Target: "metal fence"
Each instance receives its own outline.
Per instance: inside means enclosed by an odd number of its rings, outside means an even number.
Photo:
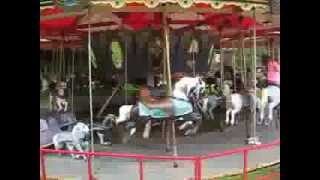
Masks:
[[[139,172],[138,172],[140,180],[145,180],[144,173],[144,161],[147,160],[175,161],[193,161],[194,176],[194,180],[202,180],[202,162],[205,160],[237,154],[242,154],[243,158],[243,179],[246,180],[248,179],[248,155],[250,151],[254,151],[256,150],[270,148],[280,145],[280,140],[277,140],[271,143],[253,146],[249,146],[230,150],[225,151],[216,153],[211,153],[206,155],[190,156],[179,156],[175,157],[171,156],[147,155],[137,154],[122,153],[104,152],[80,152],[76,151],[56,150],[40,148],[40,156],[41,172],[42,180],[47,180],[46,170],[45,155],[48,154],[73,154],[84,155],[88,158],[87,163],[87,168],[88,180],[96,180],[93,175],[92,162],[92,157],[94,156],[118,158],[134,159],[137,160]],[[266,176],[259,177],[258,180],[265,180],[275,176],[279,175],[279,173],[273,173]]]

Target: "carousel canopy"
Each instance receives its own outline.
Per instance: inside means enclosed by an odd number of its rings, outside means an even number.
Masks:
[[[232,37],[237,35],[240,31],[247,30],[253,25],[262,26],[262,22],[266,21],[267,16],[261,17],[257,17],[258,21],[251,17],[246,12],[255,8],[264,12],[268,12],[268,1],[264,0],[246,1],[226,1],[204,0],[111,0],[44,0],[40,0],[41,13],[40,25],[41,31],[41,38],[52,40],[64,40],[71,41],[81,39],[81,35],[85,35],[90,23],[92,32],[97,32],[101,31],[125,29],[133,31],[138,31],[150,28],[155,29],[161,29],[162,25],[162,12],[166,12],[167,20],[169,27],[173,30],[181,31],[193,29],[208,31],[213,31],[223,37]],[[70,14],[67,9],[70,7],[85,7],[84,4],[90,3],[91,13],[89,18],[85,8]],[[166,4],[166,7],[160,6],[162,4]],[[209,9],[211,11],[205,12]]]

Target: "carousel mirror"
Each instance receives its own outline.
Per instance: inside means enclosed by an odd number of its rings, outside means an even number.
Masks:
[[[123,60],[124,59],[123,56],[122,50],[119,40],[115,39],[111,42],[112,59],[113,64],[116,69],[120,69],[122,68]]]

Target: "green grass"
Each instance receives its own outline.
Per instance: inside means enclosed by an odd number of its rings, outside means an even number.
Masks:
[[[49,96],[46,94],[41,94],[40,97],[40,104],[48,104],[49,102]]]
[[[280,173],[280,164],[277,164],[275,165],[263,168],[258,169],[254,171],[249,172],[248,176],[248,180],[254,180],[259,177],[268,175],[275,172]],[[232,176],[226,176],[219,178],[214,178],[214,180],[241,180],[243,179],[243,175],[236,175]],[[279,180],[280,178],[279,176],[275,176],[269,179],[270,180]]]

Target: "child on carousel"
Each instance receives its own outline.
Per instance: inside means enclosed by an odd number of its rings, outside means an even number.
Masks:
[[[60,112],[66,112],[68,108],[68,102],[67,102],[65,94],[64,89],[63,87],[58,87],[56,96],[55,97],[56,102],[55,102],[57,106],[57,111]]]

